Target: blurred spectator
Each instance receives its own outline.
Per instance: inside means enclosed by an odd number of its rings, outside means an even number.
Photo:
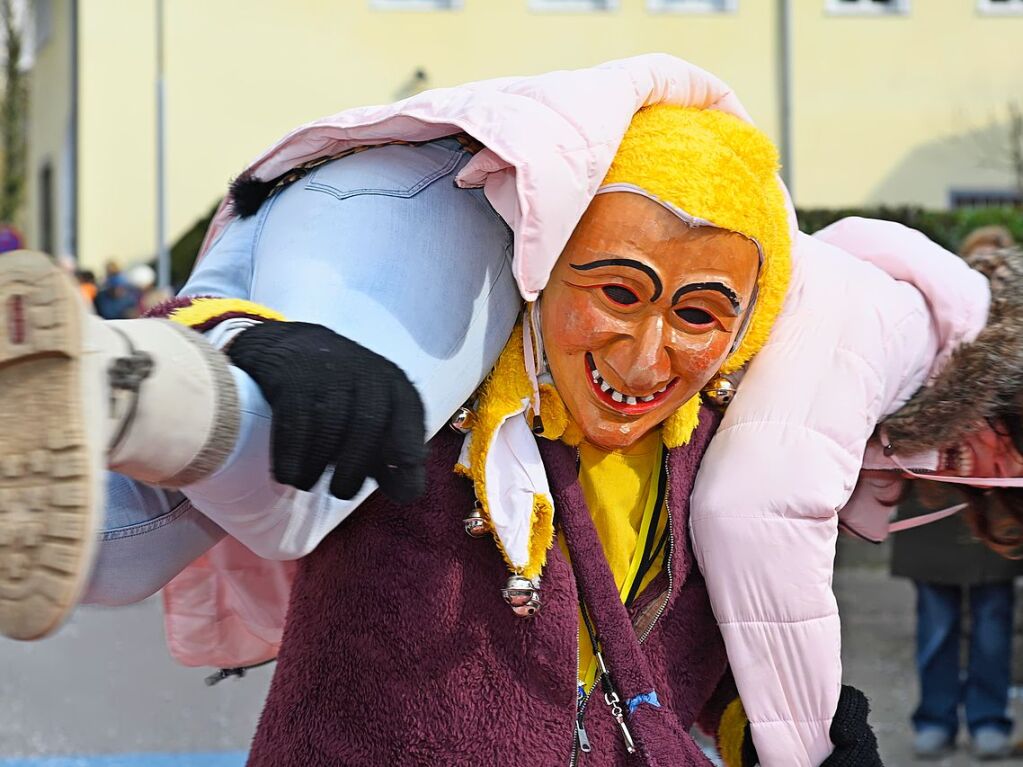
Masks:
[[[0,253],[15,251],[24,248],[24,237],[18,229],[10,225],[0,225]]]
[[[975,539],[962,514],[894,535],[892,575],[913,579],[917,592],[917,664],[921,698],[912,718],[915,734],[914,751],[921,758],[938,758],[952,752],[959,727],[959,708],[962,704],[975,755],[992,759],[1010,754],[1012,722],[1007,715],[1011,672],[1011,652],[1014,593],[1013,578],[1023,573],[1023,562],[1003,558]],[[957,491],[934,483],[912,482],[910,492],[899,504],[900,519],[951,506],[963,500]],[[965,675],[961,669],[962,615],[964,595],[969,608],[969,639]]]
[[[963,707],[975,755],[984,759],[1010,756],[1012,721],[1008,717],[1014,601],[1013,579],[1023,573],[1023,561],[1006,559],[975,539],[963,515],[958,515],[897,534],[894,538],[892,574],[913,579],[917,592],[917,663],[921,699],[912,718],[915,733],[914,750],[918,757],[939,758],[953,750],[959,725],[959,706]],[[909,492],[899,505],[900,519],[954,505],[964,499],[956,490],[935,483],[913,482]],[[984,226],[973,231],[963,240],[961,255],[1010,247],[1016,244],[1008,230],[1000,226]],[[961,670],[962,617],[965,595],[969,611],[969,638],[965,674]]]
[[[1011,247],[1016,244],[1012,235],[1006,227],[998,225],[992,225],[977,228],[970,232],[964,239],[960,249],[961,255],[965,256],[979,250],[996,250]]]
[[[93,306],[98,293],[98,289],[95,276],[93,272],[89,270],[80,270],[76,272],[76,276],[82,296],[86,301],[89,306]]]
[[[118,319],[131,319],[139,316],[139,293],[128,281],[123,275],[118,272],[108,278],[97,294],[95,301],[96,312],[103,318],[109,320]]]
[[[151,265],[141,264],[128,269],[125,275],[128,281],[139,293],[139,312],[143,313],[172,297],[170,292],[158,289],[156,285],[157,274]]]

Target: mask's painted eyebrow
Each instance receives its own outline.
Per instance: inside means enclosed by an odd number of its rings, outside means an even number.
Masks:
[[[580,271],[586,271],[604,266],[624,266],[636,269],[647,275],[653,284],[654,290],[651,300],[655,301],[660,297],[663,292],[663,286],[660,279],[654,269],[648,265],[632,259],[622,258],[611,258],[594,261],[586,264],[570,264],[571,268]]]
[[[738,315],[741,311],[741,304],[737,295],[731,288],[720,282],[699,282],[689,284],[682,287],[677,290],[673,297],[672,304],[677,303],[682,296],[692,292],[709,290],[718,292],[725,296],[730,302],[734,311]]]

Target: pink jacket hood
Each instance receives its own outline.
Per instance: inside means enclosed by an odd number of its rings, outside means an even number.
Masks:
[[[751,118],[732,91],[721,80],[693,65],[667,54],[648,54],[579,70],[554,72],[531,77],[510,77],[427,91],[393,104],[350,109],[297,128],[264,153],[245,170],[259,180],[270,181],[311,160],[332,156],[352,147],[401,141],[426,141],[465,131],[485,146],[460,173],[456,181],[463,187],[483,187],[488,200],[514,231],[513,272],[525,301],[535,300],[578,221],[603,180],[633,115],[644,106],[661,103],[720,110],[752,123]],[[200,252],[204,252],[232,218],[231,208],[225,201],[217,211]],[[795,216],[790,207],[790,223],[795,229]]]

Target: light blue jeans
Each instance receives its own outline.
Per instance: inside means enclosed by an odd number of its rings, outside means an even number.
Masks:
[[[488,374],[511,333],[522,305],[511,271],[512,239],[510,230],[487,202],[482,190],[456,188],[454,178],[471,156],[454,138],[418,146],[388,145],[325,163],[268,199],[254,217],[234,221],[214,244],[182,290],[183,295],[245,298],[278,311],[290,320],[319,323],[391,359],[404,370],[423,398],[428,434],[434,435]],[[303,555],[374,489],[370,482],[352,502],[342,502],[326,493],[328,475],[309,494],[274,483],[269,468],[270,409],[252,380],[234,367],[243,420],[235,451],[214,475],[178,493],[151,488],[119,475],[109,474],[106,518],[98,558],[86,601],[120,605],[147,597],[238,524],[254,534],[245,543],[262,555],[284,558]]]

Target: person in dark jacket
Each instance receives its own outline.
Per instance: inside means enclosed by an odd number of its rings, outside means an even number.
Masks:
[[[960,723],[959,709],[962,705],[975,756],[982,758],[999,758],[1010,754],[1012,721],[1007,715],[1011,670],[1011,649],[1014,594],[1013,579],[1023,573],[1023,561],[1005,558],[976,539],[964,515],[953,516],[894,535],[892,575],[913,579],[917,594],[917,663],[921,698],[912,718],[915,733],[914,750],[920,758],[938,758],[953,751]],[[900,519],[955,505],[964,499],[958,491],[918,481],[899,505]],[[961,645],[966,629],[963,618],[964,599],[969,616],[969,650],[965,669],[961,668]]]

